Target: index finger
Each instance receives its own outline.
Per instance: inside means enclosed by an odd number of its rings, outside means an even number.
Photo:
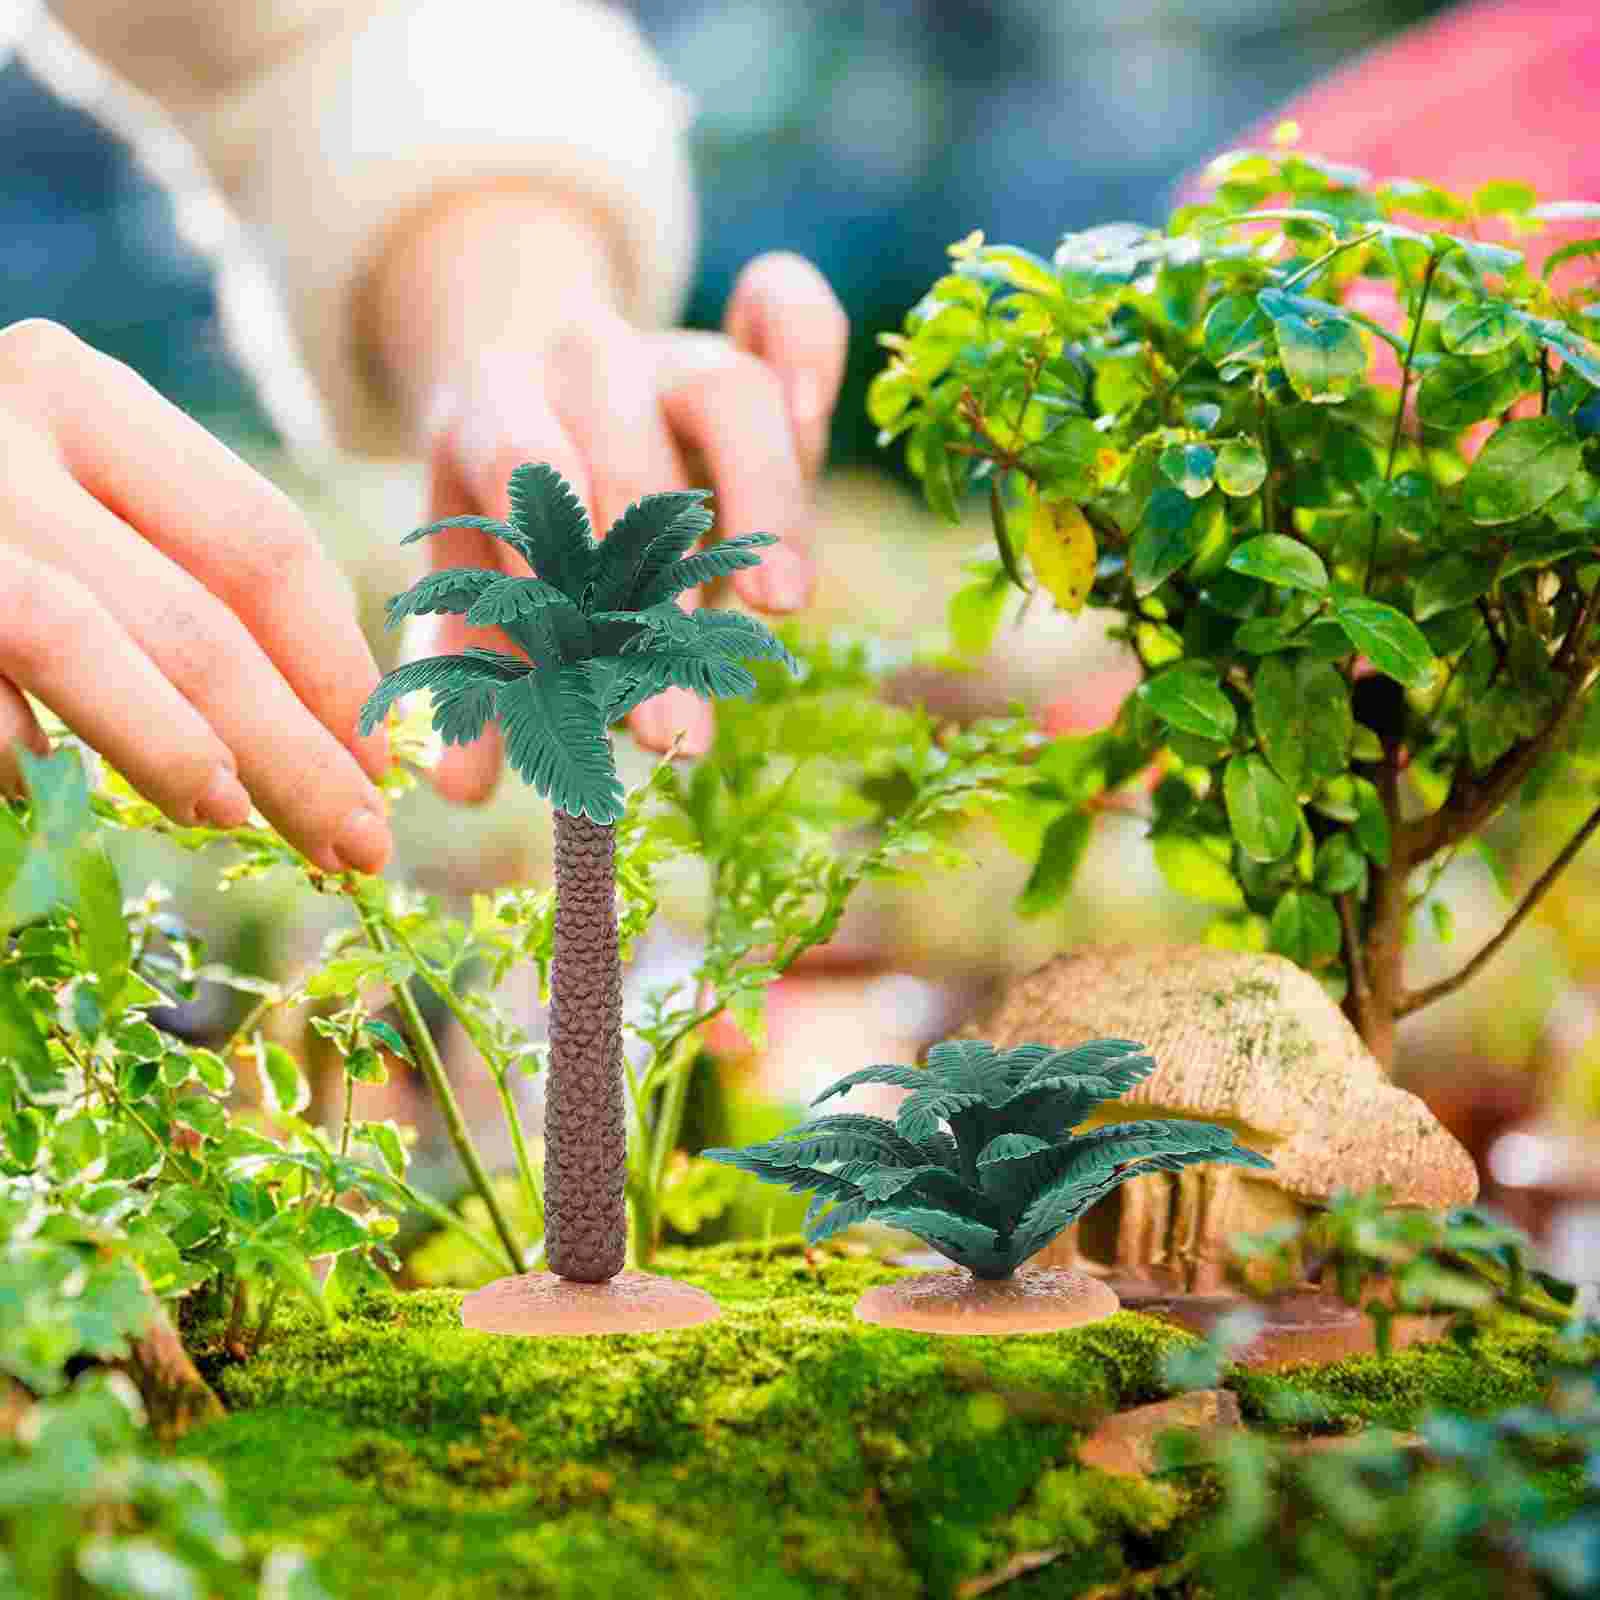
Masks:
[[[356,730],[360,709],[381,675],[359,623],[348,582],[290,498],[123,363],[76,340],[65,358],[92,369],[93,383],[72,387],[73,404],[55,404],[47,423],[64,462],[78,483],[232,609],[306,707],[376,781],[389,766],[387,738],[382,726],[363,739]]]

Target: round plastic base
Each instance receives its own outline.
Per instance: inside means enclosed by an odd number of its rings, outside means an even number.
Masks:
[[[855,1316],[865,1322],[910,1331],[959,1336],[1024,1334],[1054,1331],[1102,1320],[1120,1309],[1116,1294],[1096,1279],[1071,1269],[1023,1267],[1005,1280],[980,1280],[964,1269],[921,1274],[867,1290],[856,1303]]]
[[[651,1273],[628,1270],[605,1282],[592,1284],[565,1279],[547,1271],[504,1277],[464,1296],[461,1309],[462,1324],[470,1330],[510,1336],[582,1336],[600,1334],[633,1334],[672,1330],[712,1322],[722,1315],[716,1300],[703,1290]]]

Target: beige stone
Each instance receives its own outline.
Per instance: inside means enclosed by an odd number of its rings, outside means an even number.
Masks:
[[[1204,1430],[1207,1434],[1242,1426],[1238,1396],[1226,1389],[1194,1390],[1166,1400],[1107,1416],[1077,1448],[1077,1457],[1081,1464],[1109,1473],[1126,1476],[1144,1476],[1156,1469],[1156,1439],[1166,1430],[1179,1427]]]
[[[1221,1288],[1227,1235],[1260,1231],[1323,1204],[1340,1188],[1390,1187],[1395,1204],[1441,1210],[1476,1199],[1479,1179],[1471,1157],[1416,1096],[1389,1081],[1337,1004],[1311,975],[1282,957],[1226,951],[1198,945],[1081,946],[1006,984],[998,997],[954,1032],[956,1037],[983,1038],[1001,1049],[1033,1041],[1064,1049],[1103,1036],[1139,1041],[1156,1060],[1156,1069],[1139,1087],[1102,1107],[1088,1125],[1167,1115],[1217,1122],[1276,1164],[1270,1172],[1210,1164],[1134,1179],[1033,1258],[1034,1264],[1166,1275],[1182,1290],[1206,1294]]]

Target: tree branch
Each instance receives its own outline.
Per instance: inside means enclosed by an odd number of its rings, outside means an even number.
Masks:
[[[1346,893],[1337,896],[1337,905],[1344,936],[1351,989],[1358,1010],[1364,1011],[1370,1000],[1370,987],[1367,974],[1365,953],[1361,946],[1350,895]]]
[[[1499,932],[1455,974],[1428,987],[1402,995],[1396,1007],[1396,1017],[1403,1017],[1450,994],[1471,979],[1511,937],[1555,881],[1600,827],[1600,808],[1597,808],[1544,872],[1529,889]]]
[[[1505,753],[1481,779],[1462,778],[1439,809],[1398,829],[1398,840],[1411,864],[1420,864],[1444,848],[1472,834],[1514,794],[1533,767],[1566,735],[1582,704],[1589,677],[1588,662],[1570,678],[1562,700],[1543,729]]]

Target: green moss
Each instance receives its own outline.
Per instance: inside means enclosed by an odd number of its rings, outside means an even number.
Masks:
[[[1292,1388],[1320,1399],[1333,1419],[1351,1428],[1366,1422],[1407,1429],[1430,1407],[1477,1413],[1533,1402],[1545,1395],[1555,1366],[1550,1328],[1512,1313],[1499,1313],[1468,1349],[1449,1340],[1408,1348],[1383,1361],[1372,1355],[1319,1367],[1295,1367],[1276,1374],[1238,1373],[1229,1383],[1239,1393],[1243,1414],[1255,1420],[1268,1417],[1274,1400]],[[1600,1359],[1600,1339],[1591,1350],[1577,1352],[1584,1359]]]
[[[363,1301],[326,1333],[307,1312],[291,1312],[252,1362],[212,1369],[233,1414],[185,1441],[181,1450],[220,1469],[251,1540],[296,1542],[315,1554],[331,1592],[351,1600],[521,1596],[773,1600],[844,1596],[938,1600],[1027,1551],[1056,1550],[1048,1565],[1014,1580],[1018,1595],[1067,1595],[1169,1563],[1199,1485],[1109,1479],[1074,1464],[1074,1443],[1101,1412],[1159,1397],[1162,1354],[1195,1343],[1186,1333],[1129,1312],[1072,1332],[991,1340],[938,1338],[863,1325],[852,1318],[858,1295],[902,1273],[835,1244],[807,1253],[798,1239],[662,1253],[661,1270],[714,1293],[724,1316],[707,1327],[612,1339],[503,1339],[463,1330],[456,1290],[432,1290]],[[1321,1375],[1338,1401],[1375,1405],[1380,1385],[1351,1362]],[[1491,1394],[1522,1392],[1534,1357],[1512,1338],[1498,1346],[1521,1377]],[[1407,1351],[1415,1388],[1439,1377]],[[1259,1411],[1262,1379],[1241,1378],[1240,1390]]]

